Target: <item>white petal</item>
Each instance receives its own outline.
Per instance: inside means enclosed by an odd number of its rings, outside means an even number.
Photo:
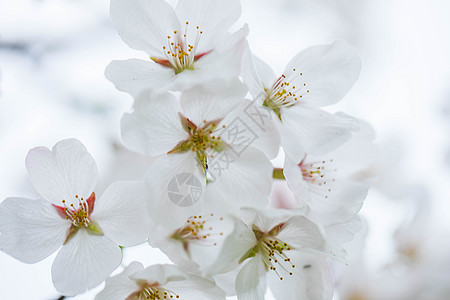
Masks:
[[[122,181],[112,183],[105,191],[101,197],[96,201],[94,210],[91,216],[92,220],[96,221],[106,236],[117,244],[124,246],[132,246],[144,242],[150,233],[152,224],[148,212],[147,203],[149,196],[145,183],[138,181]]]
[[[304,87],[300,93],[304,94],[302,100],[306,105],[321,106],[333,104],[340,100],[349,90],[357,79],[361,69],[361,61],[355,54],[355,49],[343,41],[337,41],[330,45],[313,46],[304,50],[295,56],[286,67],[284,75],[288,78],[294,73],[302,73],[302,75],[296,75],[290,83],[293,86]],[[307,94],[302,92],[309,89]]]
[[[240,271],[237,276],[235,286],[237,295],[239,300],[258,300],[263,299],[267,288],[266,283],[264,264],[262,259],[258,253],[256,256],[246,261],[245,264]]]
[[[143,265],[137,262],[133,262],[121,273],[110,278],[106,280],[105,288],[98,294],[96,295],[95,300],[121,300],[125,299],[129,296],[140,289],[139,285],[133,280],[131,280],[129,276],[138,271],[143,269]]]
[[[0,205],[0,250],[25,263],[35,263],[44,259],[56,251],[63,243],[70,227],[71,223],[57,213],[57,209],[45,200],[32,200],[17,198],[6,198]]]
[[[146,182],[151,192],[150,199],[150,213],[154,222],[163,226],[169,229],[175,229],[179,227],[191,216],[199,214],[201,211],[202,201],[206,183],[206,179],[198,163],[194,153],[190,151],[185,153],[175,153],[164,155],[156,159],[149,171],[146,178]]]
[[[171,79],[175,76],[173,69],[161,66],[153,62],[136,59],[130,59],[126,60],[114,60],[106,67],[105,74],[106,78],[112,82],[118,90],[129,93],[136,98],[141,93],[148,89],[159,90],[167,90],[167,86],[171,83]]]
[[[307,251],[318,252],[334,256],[336,255],[330,248],[324,236],[323,230],[317,225],[306,217],[301,215],[291,217],[284,222],[284,227],[277,236],[281,241],[289,244],[293,248],[298,250]]]
[[[113,242],[104,236],[97,236],[91,235],[85,230],[79,230],[70,240],[67,244],[63,246],[56,257],[52,267],[52,277],[55,288],[61,293],[68,296],[72,296],[83,293],[87,290],[96,286],[106,279],[121,262],[122,254],[120,248]]]
[[[335,223],[325,226],[325,230],[327,235],[327,239],[338,245],[341,245],[348,242],[352,241],[359,232],[361,232],[364,227],[364,224],[359,216],[354,216],[354,217],[345,221],[339,223]]]
[[[182,127],[180,118],[178,114],[180,110],[177,99],[172,95],[168,93],[162,94],[157,94],[150,92],[142,93],[136,101],[134,113],[124,115],[121,122],[122,136],[124,143],[134,151],[153,156],[165,154],[174,148],[178,143],[187,139],[188,135]]]
[[[242,64],[242,75],[243,79],[253,97],[258,98],[265,96],[264,89],[267,88],[267,89],[271,88],[275,81],[276,77],[272,69],[267,64],[257,57],[253,56],[248,44],[247,42],[244,52]]]
[[[221,300],[221,299],[225,300],[225,293],[223,290],[216,286],[214,282],[205,279],[200,277],[191,275],[187,279],[183,280],[171,281],[164,285],[164,288],[173,291],[180,296],[180,299],[195,300]]]
[[[222,131],[225,133],[224,137],[233,142],[233,138],[237,139],[236,143],[241,143],[245,142],[242,138],[250,139],[245,143],[263,152],[270,159],[274,159],[279,150],[280,144],[280,138],[275,122],[279,122],[271,111],[265,107],[258,105],[257,101],[245,100],[222,121],[221,124],[229,127]],[[238,132],[240,136],[237,135]]]
[[[257,149],[240,144],[241,140],[235,140],[234,144],[229,143],[229,145],[225,150],[214,155],[214,158],[208,159],[208,174],[211,178],[218,191],[222,193],[226,199],[230,199],[230,204],[237,206],[248,206],[265,207],[268,203],[268,196],[271,190],[273,167],[271,163],[263,153]],[[227,134],[221,134],[221,138],[228,143],[229,139],[225,135]]]
[[[230,82],[223,82],[220,88],[212,90],[199,86],[193,88],[187,91],[182,94],[180,102],[184,115],[197,125],[201,126],[204,121],[213,121],[222,119],[231,111],[243,102],[247,91],[244,85],[238,80],[234,80]]]
[[[188,277],[187,274],[182,271],[174,265],[162,264],[157,264],[146,268],[133,274],[131,277],[134,280],[144,280],[151,283],[156,282],[161,285],[165,285],[168,281],[183,280]]]
[[[322,110],[302,105],[298,105],[282,110],[282,117],[283,121],[282,125],[280,124],[281,143],[287,155],[296,163],[301,161],[304,157],[306,153],[314,155],[320,155],[331,151],[349,140],[352,132],[358,129],[357,121],[353,118],[342,114],[338,114],[332,115]]]
[[[132,48],[145,51],[152,56],[160,56],[164,59],[164,51],[162,47],[167,45],[167,36],[172,35],[174,31],[179,31],[180,25],[173,9],[165,0],[112,0],[110,11],[113,23],[123,40]]]
[[[240,1],[236,0],[221,1],[221,0],[185,0],[179,1],[176,7],[176,13],[182,26],[185,26],[186,22],[190,22],[186,27],[187,44],[194,45],[197,34],[197,25],[202,32],[196,53],[201,53],[212,50],[216,45],[220,43],[223,36],[228,30],[230,26],[237,21],[241,13]]]
[[[283,280],[280,280],[278,276],[272,271],[269,271],[267,281],[275,299],[279,300],[290,299],[295,294],[295,299],[316,300],[328,300],[332,299],[333,293],[333,288],[334,284],[330,269],[326,258],[316,255],[299,253],[290,257],[295,266],[292,270],[293,274],[292,276],[287,275],[283,276]]]
[[[184,248],[183,243],[180,241],[170,237],[173,234],[174,230],[169,230],[162,226],[158,226],[150,235],[148,238],[149,244],[153,247],[159,248],[163,252],[167,255],[169,259],[183,270],[191,273],[195,273],[199,270],[199,265],[193,261],[191,259],[188,252]]]
[[[26,158],[26,166],[30,176],[33,185],[42,197],[56,205],[61,206],[62,200],[66,200],[67,205],[73,203],[77,205],[79,201],[75,198],[75,194],[87,200],[94,190],[97,181],[98,171],[94,160],[81,142],[75,139],[69,139],[58,142],[51,151],[44,147],[38,147],[30,150]]]
[[[244,223],[240,220],[236,218],[234,225],[233,232],[227,236],[218,258],[211,268],[208,271],[208,273],[213,274],[218,274],[228,272],[238,267],[240,259],[252,248],[256,245],[257,241],[255,236],[252,230]]]

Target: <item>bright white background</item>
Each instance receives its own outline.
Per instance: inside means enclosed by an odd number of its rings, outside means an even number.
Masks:
[[[382,152],[381,175],[387,183],[371,192],[362,212],[368,219],[369,233],[365,256],[371,270],[377,270],[392,254],[391,233],[407,214],[410,196],[403,196],[419,185],[425,196],[421,197],[430,213],[427,223],[431,228],[426,234],[439,240],[448,239],[449,200],[450,92],[450,2],[445,0],[249,0],[243,0],[242,26],[244,22],[250,25],[249,42],[255,54],[269,63],[277,72],[281,72],[286,64],[298,51],[315,44],[330,43],[336,39],[344,39],[355,45],[364,65],[360,79],[345,99],[331,110],[340,110],[369,122],[375,128]],[[133,164],[128,155],[118,148],[120,144],[119,123],[121,115],[131,108],[132,98],[116,90],[104,77],[103,72],[109,61],[134,57],[145,58],[145,54],[131,50],[120,40],[109,19],[109,3],[105,0],[0,0],[0,201],[11,196],[36,197],[25,170],[24,159],[29,149],[41,145],[50,147],[63,138],[76,137],[85,144],[98,163],[100,174],[111,174],[114,170],[113,161],[118,153],[122,162]],[[34,265],[25,265],[0,252],[0,300],[55,299],[59,296],[51,284],[50,268],[54,256]],[[138,258],[146,265],[168,261],[162,254],[145,245],[126,253],[124,264]],[[98,186],[101,190],[114,176],[102,178]],[[75,299],[92,299],[98,289]],[[126,171],[122,178],[138,176]],[[444,284],[449,282],[450,274],[444,274]],[[437,243],[436,247],[448,249],[446,244]]]

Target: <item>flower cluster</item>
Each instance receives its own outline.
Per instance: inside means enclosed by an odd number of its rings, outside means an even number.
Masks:
[[[77,295],[106,281],[104,289],[95,299],[139,300],[144,299],[221,299],[236,295],[239,300],[263,299],[269,288],[276,299],[332,299],[334,285],[328,258],[346,261],[345,245],[360,230],[361,224],[357,214],[372,182],[373,133],[369,125],[340,112],[333,114],[321,108],[336,103],[347,93],[359,76],[361,64],[352,47],[343,41],[308,48],[295,56],[281,74],[276,75],[267,64],[254,56],[246,39],[248,32],[247,25],[231,33],[231,27],[238,21],[241,11],[239,0],[180,0],[174,8],[163,0],[111,0],[111,18],[124,43],[148,54],[149,60],[132,59],[110,62],[105,75],[120,90],[130,94],[134,100],[133,111],[124,115],[121,121],[121,131],[124,144],[133,151],[147,156],[153,161],[143,180],[113,182],[98,199],[94,191],[98,175],[95,162],[80,141],[72,139],[60,141],[52,150],[42,147],[31,149],[25,162],[31,180],[41,199],[8,198],[0,204],[0,250],[26,263],[35,263],[59,250],[52,267],[53,284],[64,295]],[[120,264],[122,256],[121,248],[136,245],[146,241],[166,254],[176,265],[154,265],[146,268],[139,262],[131,263],[122,273],[108,278]],[[288,204],[271,192],[273,182],[286,179],[289,193],[296,199]],[[271,161],[280,154],[285,156],[284,168],[277,168]]]

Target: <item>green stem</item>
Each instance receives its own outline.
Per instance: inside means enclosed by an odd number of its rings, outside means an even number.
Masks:
[[[274,168],[273,171],[273,178],[276,179],[284,180],[286,179],[284,175],[283,170],[282,168]]]

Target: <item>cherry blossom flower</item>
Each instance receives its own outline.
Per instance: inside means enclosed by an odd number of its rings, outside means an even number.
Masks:
[[[355,133],[350,140],[342,146],[326,154],[317,156],[306,154],[302,161],[296,165],[290,158],[286,159],[283,171],[289,186],[296,198],[297,202],[296,208],[305,208],[305,214],[317,222],[336,222],[346,220],[358,213],[367,195],[369,189],[376,179],[375,164],[376,156],[376,148],[373,142],[375,136],[372,128],[366,122],[361,122],[361,130]]]
[[[220,288],[215,285],[214,281],[197,276],[188,274],[180,270],[175,265],[153,265],[145,269],[141,263],[137,262],[133,262],[123,272],[108,279],[104,289],[96,296],[95,300],[117,300],[164,299],[201,299],[208,300],[225,299],[225,294]]]
[[[27,155],[26,164],[32,183],[43,199],[33,200],[18,198],[8,198],[0,204],[0,250],[25,263],[35,263],[44,259],[59,249],[52,267],[53,282],[57,290],[65,295],[77,295],[101,283],[121,262],[122,254],[119,246],[131,246],[145,241],[149,232],[149,220],[145,207],[146,190],[144,182],[115,182],[108,187],[97,201],[94,191],[97,179],[97,168],[95,162],[84,146],[77,139],[68,139],[57,143],[51,151],[44,147],[33,148]]]
[[[280,133],[282,145],[286,153],[295,163],[299,163],[304,157],[305,153],[313,155],[322,155],[334,149],[350,139],[352,131],[359,129],[356,120],[342,113],[330,114],[319,107],[337,103],[347,92],[358,78],[361,67],[360,59],[355,56],[353,49],[343,41],[337,41],[330,45],[313,46],[304,50],[296,55],[288,64],[282,75],[277,78],[271,68],[262,61],[252,56],[249,50],[245,52],[242,74],[250,92],[260,104],[271,110]]]
[[[246,35],[248,31],[246,27],[231,35],[228,31],[231,25],[237,21],[241,12],[239,0],[222,1],[218,0],[189,0],[179,1],[175,9],[163,0],[111,0],[111,17],[116,28],[123,40],[132,48],[144,51],[150,56],[152,62],[138,59],[131,59],[123,61],[112,61],[106,70],[106,77],[114,83],[119,90],[124,91],[136,96],[142,91],[149,88],[160,91],[175,90],[184,90],[195,84],[208,82],[212,85],[216,79],[230,79],[239,75],[240,64]]]
[[[276,299],[288,299],[293,297],[301,299],[331,299],[333,291],[333,282],[326,256],[342,257],[340,253],[336,256],[332,246],[328,243],[321,228],[304,216],[293,211],[279,210],[274,209],[262,211],[245,207],[242,211],[242,219],[236,219],[234,230],[227,238],[218,259],[212,268],[217,273],[233,272],[234,268],[240,268],[235,281],[235,291],[239,299],[263,299],[268,285]]]
[[[192,273],[199,273],[207,276],[207,270],[215,261],[222,247],[226,237],[230,234],[233,229],[233,221],[228,213],[229,209],[216,207],[216,209],[203,207],[203,213],[189,217],[181,227],[174,229],[168,229],[163,226],[159,226],[153,231],[149,237],[149,244],[160,249],[179,267],[185,271]],[[204,192],[207,194],[215,193],[209,184]]]
[[[274,131],[256,131],[256,125],[252,126],[243,114],[235,113],[240,112],[246,91],[241,84],[236,82],[221,87],[213,92],[199,86],[182,93],[180,101],[170,94],[143,93],[136,101],[133,113],[125,115],[122,120],[122,136],[125,144],[135,151],[157,157],[148,172],[146,181],[152,193],[152,215],[155,220],[160,219],[173,229],[180,227],[191,216],[198,214],[203,201],[202,193],[207,182],[215,186],[217,191],[232,205],[238,206],[244,204],[264,207],[268,203],[263,201],[270,192],[271,187],[272,165],[261,149],[265,149],[268,154],[274,155],[278,150],[277,137]],[[180,190],[182,183],[193,187],[196,183],[197,196],[185,197]],[[189,174],[188,178],[180,179],[181,174]],[[246,200],[241,203],[236,202],[239,197]]]

